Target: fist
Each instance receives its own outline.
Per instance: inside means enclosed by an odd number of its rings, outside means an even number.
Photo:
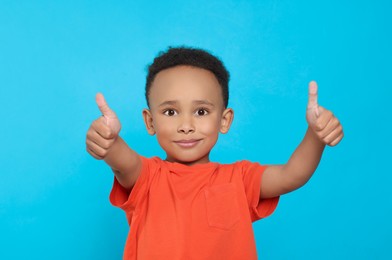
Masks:
[[[334,146],[338,144],[344,136],[342,127],[338,119],[334,116],[332,112],[318,105],[318,87],[316,82],[313,81],[309,83],[309,97],[306,116],[307,121],[310,127],[317,136],[321,142],[325,144],[330,146]]]
[[[119,133],[121,129],[121,124],[114,111],[110,109],[105,100],[102,94],[98,93],[96,96],[96,102],[98,107],[102,114],[102,116],[93,122],[88,130],[86,140],[86,146],[88,153],[92,155],[95,159],[104,159],[108,153],[108,152],[117,138]]]

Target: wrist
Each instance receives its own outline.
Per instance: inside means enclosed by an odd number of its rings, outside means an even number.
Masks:
[[[319,138],[314,129],[310,126],[309,125],[306,133],[305,138],[309,140],[309,142],[310,142],[318,146],[323,149],[325,147],[325,143]]]

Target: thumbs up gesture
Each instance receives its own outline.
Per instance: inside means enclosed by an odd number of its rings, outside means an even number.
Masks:
[[[316,82],[313,81],[309,83],[309,97],[307,109],[306,116],[307,121],[310,127],[317,136],[321,142],[327,145],[331,146],[335,146],[340,142],[343,137],[343,130],[341,125],[338,119],[334,116],[332,112],[318,105],[318,87]]]
[[[94,158],[99,159],[104,159],[115,141],[116,140],[121,129],[121,124],[114,111],[110,109],[104,98],[102,94],[98,93],[96,96],[96,102],[98,107],[102,114],[102,116],[93,122],[90,127],[87,133],[86,142],[87,150]]]

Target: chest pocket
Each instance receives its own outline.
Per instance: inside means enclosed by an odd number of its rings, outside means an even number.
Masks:
[[[207,219],[209,226],[227,230],[231,229],[239,220],[240,216],[238,203],[236,191],[236,186],[232,183],[227,183],[210,187],[205,189],[204,192],[206,200]]]

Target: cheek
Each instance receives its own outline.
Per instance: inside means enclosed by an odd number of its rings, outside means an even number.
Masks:
[[[220,128],[220,124],[219,120],[214,119],[212,120],[204,121],[200,123],[199,127],[199,131],[207,135],[207,134],[210,135],[219,133]]]
[[[168,122],[164,120],[156,120],[155,123],[155,130],[157,135],[164,135],[166,136],[174,131],[175,126],[174,126],[173,122]]]

